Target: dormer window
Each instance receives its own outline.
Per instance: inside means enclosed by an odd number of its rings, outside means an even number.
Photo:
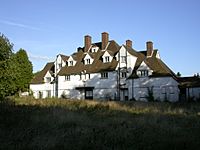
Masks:
[[[65,81],[70,81],[70,75],[66,75],[65,77]]]
[[[98,47],[92,47],[90,50],[90,52],[94,53],[92,52],[97,52],[98,51]]]
[[[107,79],[108,77],[108,72],[102,72],[101,75],[101,79]]]
[[[51,77],[46,77],[46,82],[49,83],[51,82]]]
[[[141,77],[147,77],[149,75],[149,71],[147,70],[139,70],[138,72]]]
[[[69,66],[73,66],[73,61],[69,61]]]
[[[102,57],[103,61],[103,63],[108,63],[112,61],[113,57],[113,56],[112,52],[108,51],[105,51],[105,52]]]
[[[90,64],[90,59],[86,59],[85,62],[86,65]]]
[[[110,58],[111,57],[107,56],[105,58],[105,63],[110,62]]]
[[[83,61],[84,59],[84,64],[87,65],[92,64],[94,60],[93,57],[93,55],[88,53],[87,53],[84,58]]]
[[[75,66],[76,62],[77,61],[73,58],[74,57],[76,57],[74,53],[73,56],[73,57],[71,55],[67,61],[67,66]]]

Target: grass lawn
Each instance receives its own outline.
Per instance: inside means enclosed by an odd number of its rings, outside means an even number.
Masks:
[[[88,101],[56,99],[47,99],[43,100],[25,99],[16,98],[9,103],[0,103],[0,149],[4,150],[15,149],[23,150],[34,149],[57,149],[55,150],[67,149],[71,150],[76,149],[83,149],[87,150],[92,149],[99,149],[104,150],[109,149],[118,150],[116,149],[132,150],[165,149],[169,150],[178,149],[182,150],[187,149],[193,150],[196,149],[200,149],[200,103],[177,103],[173,104],[164,102],[148,102],[120,102],[106,101],[102,102],[98,101]]]

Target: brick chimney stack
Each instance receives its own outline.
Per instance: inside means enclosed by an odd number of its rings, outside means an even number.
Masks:
[[[105,49],[108,43],[109,39],[109,34],[107,32],[103,32],[102,35],[102,50]]]
[[[153,52],[153,42],[151,41],[147,41],[149,42],[146,42],[147,56],[147,57],[151,57]]]
[[[91,36],[87,35],[84,37],[85,46],[84,44],[85,49],[84,47],[84,52],[87,52],[89,49],[91,45]]]
[[[128,48],[132,48],[132,41],[130,40],[126,40],[126,45]]]

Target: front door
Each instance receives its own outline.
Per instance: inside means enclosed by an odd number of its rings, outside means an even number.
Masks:
[[[86,87],[85,92],[85,99],[93,99],[93,89],[87,89]]]
[[[121,95],[120,93],[121,97],[120,95],[121,98],[119,98],[123,101],[128,101],[128,89],[126,87],[125,89],[121,89],[120,91]]]
[[[180,88],[180,93],[179,97],[180,101],[186,101],[186,88]]]

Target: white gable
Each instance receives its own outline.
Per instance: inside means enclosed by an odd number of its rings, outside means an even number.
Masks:
[[[70,61],[74,61],[73,57],[71,55],[68,60],[68,63]]]
[[[84,60],[88,59],[92,59],[90,55],[89,54],[85,54],[87,55],[84,57]]]
[[[137,62],[137,57],[129,53],[126,49],[124,45],[123,44],[119,51],[116,55],[116,60],[120,62],[119,63],[116,69],[118,69],[118,67],[123,68],[123,67],[127,68],[128,72],[130,72],[130,74],[135,66],[136,60]]]
[[[60,53],[59,56],[58,54],[54,63],[55,69],[55,70],[56,75],[60,70],[60,69],[66,65],[66,61],[65,63],[61,56]]]
[[[46,83],[50,83],[53,79],[53,78],[49,71],[45,74],[44,79],[45,84]]]
[[[156,58],[161,59],[160,56],[159,51],[157,51]]]
[[[126,56],[127,55],[127,51],[125,47],[123,46],[125,45],[122,45],[119,51],[121,57],[122,56]]]
[[[106,50],[102,57],[103,58],[103,62],[106,63],[111,62],[113,58],[113,56],[111,56]]]
[[[138,69],[139,70],[150,70],[150,69],[144,61],[143,61]]]
[[[107,52],[109,51],[105,51],[105,54],[104,52],[103,57],[110,56],[108,57],[112,56]]]
[[[147,64],[143,61],[140,66],[137,70],[137,75],[140,76],[147,76],[152,75],[153,71],[153,70],[150,69]]]
[[[52,77],[52,76],[48,70],[44,77]]]
[[[68,66],[73,66],[77,63],[76,62],[73,58],[74,57],[70,56],[67,62],[68,62]]]
[[[86,54],[86,56],[84,58],[84,64],[92,64],[94,60],[95,59],[91,58],[92,57],[88,54]]]
[[[99,47],[95,46],[93,46],[90,51],[90,52],[94,53],[92,52],[97,52],[99,49]]]

